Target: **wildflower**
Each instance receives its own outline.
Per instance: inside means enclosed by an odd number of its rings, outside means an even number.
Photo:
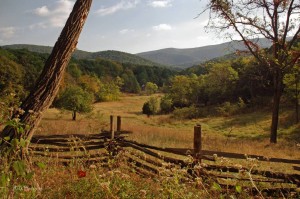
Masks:
[[[243,167],[243,166],[239,164],[235,164],[235,168],[236,166],[240,171]]]
[[[25,112],[23,109],[19,108],[18,111],[22,116]]]
[[[99,178],[105,178],[106,176],[104,173],[103,175],[99,175]]]
[[[113,176],[115,174],[111,171],[108,171],[107,174],[109,176]]]
[[[24,186],[23,189],[24,192],[29,192],[30,190],[31,189],[27,186]]]
[[[88,168],[92,169],[96,169],[96,165],[92,165],[94,164],[90,165],[90,167]]]
[[[207,167],[209,166],[205,163],[201,163],[200,166],[203,167]]]
[[[124,179],[130,179],[130,176],[127,174],[122,174],[121,178]]]
[[[140,190],[140,193],[142,198],[146,197],[147,191],[145,190]]]
[[[101,188],[106,189],[104,190],[109,190],[110,182],[102,182],[104,183],[100,183]]]
[[[13,119],[16,123],[20,122],[20,118],[15,118]]]
[[[121,174],[121,171],[119,170],[115,170],[114,173],[117,174]]]
[[[86,172],[81,170],[77,171],[77,174],[79,178],[82,178],[86,176]]]

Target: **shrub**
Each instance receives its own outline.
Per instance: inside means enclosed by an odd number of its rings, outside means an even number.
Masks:
[[[171,98],[169,96],[165,95],[165,96],[161,98],[160,105],[161,113],[169,113],[173,111],[174,110],[173,107],[173,102]]]
[[[143,114],[147,114],[149,117],[149,115],[153,115],[157,113],[159,108],[158,103],[158,99],[154,97],[152,97],[148,100],[150,101],[145,102],[142,109]]]
[[[221,105],[216,108],[217,113],[223,116],[228,116],[242,112],[242,110],[246,108],[246,105],[242,98],[239,98],[237,103],[231,104],[233,103],[227,102],[225,102]]]
[[[189,119],[198,118],[201,114],[199,110],[199,109],[194,106],[189,106],[191,107],[186,107],[178,109],[175,109],[173,112],[173,117],[177,119]]]

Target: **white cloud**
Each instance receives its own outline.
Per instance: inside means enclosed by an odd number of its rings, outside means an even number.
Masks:
[[[47,6],[43,6],[39,8],[37,8],[32,12],[35,14],[39,16],[47,16],[49,14],[49,10]]]
[[[127,10],[133,8],[137,7],[136,6],[139,2],[139,0],[121,0],[120,2],[110,7],[104,8],[102,8],[96,11],[96,13],[102,16],[114,14],[115,13],[122,10]]]
[[[148,6],[149,4],[151,7],[158,8],[163,8],[172,6],[171,2],[173,1],[171,0],[156,0],[148,2]]]
[[[163,31],[172,30],[172,26],[168,24],[160,24],[156,26],[153,26],[153,30],[158,31]]]
[[[132,29],[122,29],[122,31],[121,29],[119,33],[123,35],[126,34],[134,32],[134,30]]]
[[[35,9],[32,13],[36,15],[37,16],[46,18],[46,20],[45,21],[30,25],[30,28],[33,29],[39,27],[39,28],[56,27],[63,27],[69,15],[72,10],[74,3],[73,1],[69,0],[59,0],[55,2],[55,3],[48,6],[43,6]]]
[[[11,38],[15,35],[16,29],[15,27],[2,27],[4,28],[0,28],[0,33],[1,37],[5,39],[9,39]]]

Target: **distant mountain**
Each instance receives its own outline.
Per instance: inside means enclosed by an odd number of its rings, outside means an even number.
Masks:
[[[242,42],[238,41],[229,42],[220,44],[201,47],[195,48],[179,49],[173,48],[169,48],[152,51],[135,54],[149,60],[166,65],[171,66],[176,66],[182,68],[187,68],[197,64],[202,63],[209,60],[233,53],[237,50],[246,50],[246,49]],[[272,45],[265,39],[259,39],[259,43],[262,48],[270,47]]]
[[[80,50],[76,50],[72,56],[78,59],[95,59],[99,58],[113,60],[122,63],[128,63],[140,65],[153,66],[167,66],[178,69],[184,69],[204,62],[212,59],[225,56],[233,53],[237,50],[246,50],[246,49],[243,43],[239,41],[233,41],[229,42],[220,44],[201,47],[193,48],[180,49],[174,48],[169,48],[135,54],[133,54],[117,51],[110,50],[106,51],[94,52],[89,52]],[[50,53],[53,47],[45,46],[32,45],[20,44],[16,44],[14,45],[10,45],[2,46],[2,48],[21,49],[27,49],[30,51],[44,53]],[[272,45],[265,39],[259,39],[259,43],[262,48],[266,48]]]
[[[154,62],[133,54],[117,51],[112,51],[114,50],[95,52],[90,52],[79,50],[75,50],[74,54],[73,52],[73,57],[77,59],[96,59],[98,58],[107,59],[118,62],[123,63],[127,63],[140,65],[151,66],[163,66],[162,64],[156,63]],[[48,46],[33,45],[25,44],[13,44],[15,45],[10,45],[2,46],[2,48],[7,49],[26,49],[33,52],[43,53],[47,53],[50,54],[52,50],[52,47]]]
[[[90,59],[94,59],[98,58],[107,59],[122,63],[129,63],[141,65],[154,66],[163,66],[163,64],[156,63],[148,60],[139,56],[124,52],[117,51],[111,50],[107,50],[109,51],[102,51],[93,53],[90,55]]]

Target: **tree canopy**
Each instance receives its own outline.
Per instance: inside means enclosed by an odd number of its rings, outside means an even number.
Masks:
[[[300,33],[300,20],[299,16],[300,8],[300,2],[297,0],[216,0],[210,0],[205,11],[209,11],[210,17],[207,27],[211,29],[215,30],[219,33],[224,33],[226,37],[233,39],[240,38],[248,50],[256,59],[260,63],[270,71],[273,79],[273,101],[272,120],[270,138],[270,142],[275,143],[277,142],[277,134],[280,100],[284,89],[283,82],[285,74],[289,73],[294,66],[299,60],[300,52],[294,48]],[[271,41],[272,45],[271,49],[261,49],[259,46],[259,37],[263,37]]]

